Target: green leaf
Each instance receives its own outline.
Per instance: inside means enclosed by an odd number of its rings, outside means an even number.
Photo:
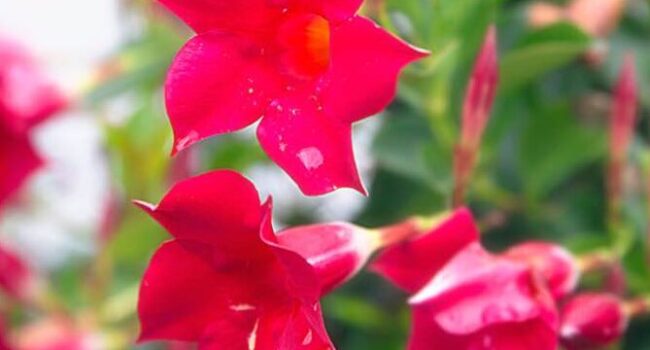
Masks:
[[[572,61],[589,47],[591,40],[589,36],[573,25],[566,23],[559,23],[530,33],[522,39],[517,47],[506,54],[501,61],[501,92],[508,92],[516,88],[531,82],[548,72],[563,66]]]
[[[521,136],[521,144],[519,152],[519,171],[522,177],[525,191],[529,198],[538,199],[548,195],[550,191],[581,169],[593,162],[604,157],[606,146],[606,137],[604,131],[580,123],[576,120],[568,106],[560,105],[545,110],[531,118]]]

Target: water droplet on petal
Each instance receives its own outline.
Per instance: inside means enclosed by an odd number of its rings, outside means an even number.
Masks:
[[[324,160],[323,156],[319,149],[315,147],[309,147],[301,150],[297,155],[300,160],[307,170],[313,170],[319,168],[323,164]]]
[[[312,341],[313,335],[311,330],[309,330],[305,336],[302,342],[302,345],[305,346],[309,345]]]

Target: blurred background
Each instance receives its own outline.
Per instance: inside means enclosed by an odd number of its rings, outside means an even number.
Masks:
[[[486,244],[496,251],[522,240],[545,239],[561,242],[578,254],[617,246],[626,256],[617,277],[617,293],[650,294],[650,251],[646,240],[650,229],[650,124],[650,0],[509,1],[505,0],[366,0],[362,12],[409,42],[432,51],[431,57],[409,68],[402,76],[399,98],[383,114],[355,126],[355,152],[370,197],[344,190],[321,198],[305,198],[291,180],[263,154],[255,138],[254,127],[239,133],[210,139],[173,159],[169,157],[172,135],[163,105],[162,86],[168,65],[191,31],[152,0],[0,0],[0,34],[24,44],[72,101],[70,107],[39,126],[30,137],[46,162],[5,207],[0,218],[0,242],[28,264],[35,297],[28,302],[0,295],[5,338],[19,349],[181,349],[181,344],[132,345],[139,329],[135,309],[141,274],[155,248],[168,237],[152,220],[129,204],[132,198],[156,203],[174,181],[213,168],[237,168],[255,182],[263,195],[274,195],[276,227],[335,220],[347,220],[371,227],[387,225],[414,215],[429,215],[448,208],[453,185],[453,151],[458,138],[462,100],[473,61],[489,23],[497,23],[501,68],[501,84],[481,150],[480,161],[468,191],[468,202],[481,223]],[[402,293],[368,272],[323,301],[329,331],[339,349],[403,350],[410,322]],[[625,53],[636,54],[641,105],[639,122],[624,175],[625,189],[621,222],[613,236],[607,220],[606,175],[609,119],[613,87]],[[650,349],[650,321],[635,321],[620,349]],[[583,287],[611,284],[612,276],[590,276]],[[59,341],[62,347],[46,347]]]

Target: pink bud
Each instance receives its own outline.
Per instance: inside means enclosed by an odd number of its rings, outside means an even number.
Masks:
[[[576,261],[573,255],[561,246],[550,243],[542,242],[529,242],[517,245],[504,252],[503,256],[515,260],[529,264],[532,268],[542,275],[548,286],[553,297],[557,300],[562,298],[573,292],[578,282],[580,276],[580,272]]]
[[[488,30],[482,47],[477,58],[466,93],[463,107],[462,126],[461,145],[473,148],[478,146],[490,114],[494,101],[498,84],[499,76],[499,71],[497,53],[497,43],[496,28],[492,25]]]
[[[615,160],[619,160],[624,158],[631,140],[634,130],[638,108],[638,86],[636,80],[635,58],[633,54],[628,54],[625,58],[614,93],[614,102],[612,107],[610,124],[611,140],[611,157]]]
[[[562,343],[569,350],[582,350],[598,348],[609,345],[620,339],[627,327],[628,317],[625,313],[622,302],[615,296],[608,294],[601,294],[591,293],[578,295],[568,302],[562,310],[560,335]]]
[[[327,224],[297,227],[278,232],[277,237],[280,244],[298,253],[306,259],[309,264],[313,266],[321,284],[321,293],[324,295],[335,289],[353,277],[365,264],[373,252],[381,245],[380,237],[377,233],[346,223]]]

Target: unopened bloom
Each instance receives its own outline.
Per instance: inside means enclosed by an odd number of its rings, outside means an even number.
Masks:
[[[610,121],[610,156],[607,182],[608,188],[608,197],[610,208],[610,220],[617,220],[618,212],[623,192],[623,175],[627,163],[626,159],[628,149],[633,137],[637,119],[638,107],[638,86],[636,80],[635,58],[632,54],[628,54],[625,58],[614,92],[614,99],[611,112]]]
[[[614,92],[614,99],[611,112],[610,123],[610,151],[612,159],[616,160],[625,158],[627,150],[632,138],[637,118],[638,108],[638,85],[636,79],[635,59],[633,54],[628,54],[624,60]]]
[[[486,127],[494,101],[498,85],[499,75],[496,28],[492,25],[488,30],[482,47],[476,60],[467,89],[463,106],[462,122],[460,139],[456,149],[454,163],[454,205],[458,206],[462,204],[465,191],[471,176],[475,163],[482,136]]]
[[[211,1],[189,0],[159,0],[194,29],[197,33],[180,52],[171,66],[166,83],[166,103],[175,137],[174,152],[180,151],[194,143],[211,136],[239,130],[262,118],[257,134],[266,153],[294,179],[305,194],[320,195],[345,186],[364,192],[355,164],[351,140],[351,124],[379,112],[386,107],[395,95],[397,77],[405,65],[427,54],[410,46],[384,31],[368,19],[355,15],[362,0],[316,1],[292,0],[269,1],[265,0],[217,0]]]
[[[558,300],[568,295],[574,291],[580,278],[580,270],[576,258],[567,250],[561,246],[552,243],[544,242],[526,242],[512,247],[502,254],[504,257],[529,264],[534,269],[541,274],[549,289],[554,298]]]
[[[560,334],[562,343],[568,350],[581,350],[598,349],[612,344],[621,338],[627,327],[629,319],[625,311],[623,303],[620,299],[613,295],[609,294],[588,293],[575,296],[563,307]]]
[[[450,349],[465,350],[493,349],[506,350],[555,350],[557,345],[557,313],[554,302],[541,276],[528,264],[491,254],[483,249],[478,241],[478,233],[472,217],[466,209],[461,209],[430,233],[390,249],[380,256],[374,268],[413,295],[409,301],[413,314],[413,326],[408,346],[408,350],[429,350],[441,344]]]
[[[261,204],[256,190],[250,182],[237,173],[230,171],[215,171],[180,182],[156,206],[138,202],[140,206],[154,218],[174,236],[173,240],[163,244],[154,255],[142,280],[138,308],[141,325],[140,341],[157,340],[191,341],[206,349],[309,349],[318,350],[333,349],[323,323],[319,300],[322,292],[316,269],[309,264],[307,259],[282,244],[272,229],[269,204]]]
[[[29,132],[35,125],[44,120],[65,106],[66,100],[58,89],[47,79],[31,56],[26,52],[24,48],[12,41],[0,37],[0,175],[0,206],[21,187],[24,182],[40,165],[41,161],[33,147],[29,138]]]

